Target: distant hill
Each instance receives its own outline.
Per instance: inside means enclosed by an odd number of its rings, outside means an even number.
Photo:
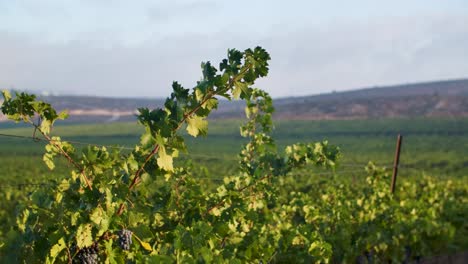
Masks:
[[[301,119],[357,119],[380,118],[431,117],[468,117],[468,79],[459,79],[461,80],[440,81],[370,88],[341,92],[302,97],[283,98],[275,101],[276,113],[276,118]]]
[[[280,98],[274,100],[276,111],[274,115],[278,119],[301,119],[310,120],[333,119],[401,118],[412,117],[468,117],[468,78],[459,80],[439,81],[369,88],[340,92],[300,97]],[[58,109],[69,109],[70,115],[70,122],[110,122],[135,120],[136,109],[140,107],[147,107],[151,108],[162,107],[164,99],[118,98],[75,96],[41,96],[41,99],[49,102]],[[244,116],[244,104],[238,101],[232,102],[220,101],[219,109],[213,113],[212,118],[240,118]],[[6,118],[0,115],[0,122]]]

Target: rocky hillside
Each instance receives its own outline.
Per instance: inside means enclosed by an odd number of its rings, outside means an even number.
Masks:
[[[445,81],[412,84],[372,88],[297,98],[287,98],[276,100],[276,118],[301,119],[352,119],[418,117],[468,117],[468,79]]]

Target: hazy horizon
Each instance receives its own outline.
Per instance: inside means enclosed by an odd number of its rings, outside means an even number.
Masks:
[[[464,78],[445,79],[437,80],[431,80],[415,82],[389,84],[383,85],[363,87],[347,88],[348,89],[327,91],[309,94],[285,96],[272,96],[273,99],[292,98],[296,98],[329,94],[343,92],[350,92],[371,89],[387,88],[397,86],[412,85],[416,85],[428,83],[448,82],[455,81],[459,81],[468,80],[468,76]],[[112,98],[119,99],[166,99],[171,93],[161,96],[137,96],[101,95],[70,93],[64,92],[66,93],[55,92],[44,90],[27,89],[7,88],[7,90],[11,90],[21,92],[27,92],[43,96],[71,96],[94,97]],[[227,100],[226,98],[220,97],[219,100]],[[193,87],[186,87],[189,88],[195,88]]]

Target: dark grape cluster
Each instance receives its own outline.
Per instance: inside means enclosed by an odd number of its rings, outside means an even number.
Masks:
[[[118,232],[118,239],[119,247],[123,250],[129,250],[132,243],[132,238],[131,240],[132,235],[132,231],[131,231],[127,229],[123,229]]]
[[[75,259],[75,263],[86,264],[96,264],[99,262],[99,258],[98,254],[99,252],[99,248],[97,243],[96,243],[92,245],[93,246],[83,248],[80,250],[78,252]]]

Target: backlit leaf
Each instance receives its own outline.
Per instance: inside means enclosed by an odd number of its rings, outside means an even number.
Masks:
[[[92,228],[90,224],[83,224],[79,226],[78,229],[76,233],[76,242],[78,247],[81,248],[88,247],[92,245],[93,241],[92,232],[91,233]]]
[[[203,118],[195,115],[196,116],[189,117],[187,120],[187,124],[188,124],[187,128],[187,132],[191,135],[195,137],[197,137],[199,134],[204,135],[206,134],[208,126],[208,122]]]

